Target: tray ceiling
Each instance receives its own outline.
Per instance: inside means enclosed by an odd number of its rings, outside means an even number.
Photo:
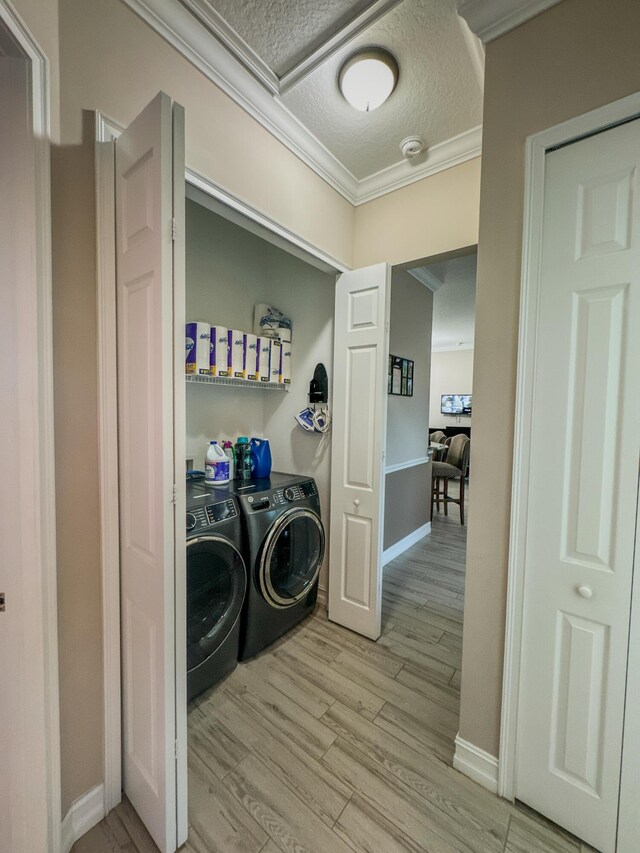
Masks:
[[[237,0],[182,0],[183,5],[271,95],[275,103],[326,155],[325,168],[342,174],[341,182],[357,200],[375,195],[479,154],[482,107],[482,47],[457,14],[455,0]],[[383,46],[395,55],[401,68],[398,86],[388,101],[372,113],[359,113],[346,102],[338,88],[337,75],[344,60],[355,51],[373,44]],[[407,136],[420,136],[427,150],[409,163],[403,159],[399,144]]]
[[[453,0],[404,0],[281,96],[284,104],[333,154],[359,181],[402,160],[399,144],[404,137],[418,135],[428,147],[443,143],[480,125],[482,121],[482,93]],[[372,44],[380,45],[390,50],[398,61],[400,72],[397,88],[386,103],[372,113],[357,112],[347,103],[338,89],[337,78],[342,62],[355,51]]]
[[[351,22],[360,13],[372,5],[371,0],[259,0],[255,2],[244,2],[237,0],[206,0],[276,75],[279,79],[317,49],[339,30]]]

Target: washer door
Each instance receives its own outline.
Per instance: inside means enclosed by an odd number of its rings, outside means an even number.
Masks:
[[[238,550],[225,538],[214,536],[204,536],[187,542],[187,671],[192,670],[212,655],[226,638],[239,617],[246,591],[247,576],[244,562]]]
[[[309,509],[295,508],[280,516],[269,531],[265,539],[259,566],[259,581],[262,594],[269,604],[275,607],[283,608],[291,606],[301,599],[307,594],[317,578],[321,567],[324,554],[325,540],[324,529],[318,516]]]

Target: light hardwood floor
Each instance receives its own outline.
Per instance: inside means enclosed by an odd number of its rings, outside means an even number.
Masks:
[[[482,789],[452,768],[453,742],[458,726],[466,533],[454,506],[448,519],[436,512],[431,535],[385,567],[382,636],[375,644],[329,622],[321,610],[252,662],[242,664],[226,680],[194,702],[189,715],[189,756],[190,836],[183,850],[189,853],[365,853],[406,853],[412,851],[443,853],[577,853],[589,849],[523,806],[514,806]],[[126,801],[73,847],[75,853],[113,853],[117,851],[148,853],[157,849]]]

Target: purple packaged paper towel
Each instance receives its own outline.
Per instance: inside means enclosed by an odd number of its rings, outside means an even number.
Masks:
[[[209,375],[210,371],[211,344],[209,324],[202,322],[191,322],[186,324],[185,331],[185,373],[192,375]]]

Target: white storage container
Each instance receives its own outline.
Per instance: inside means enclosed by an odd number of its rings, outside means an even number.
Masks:
[[[243,379],[251,381],[257,381],[257,364],[258,360],[257,343],[257,339],[256,335],[249,333],[245,333],[243,337],[244,338],[243,349]]]
[[[211,376],[227,377],[229,374],[229,351],[228,328],[217,325],[212,325],[211,330],[212,351],[211,356]]]
[[[276,383],[280,383],[281,358],[282,346],[280,340],[270,340],[270,369],[269,373],[270,377],[270,382]]]
[[[271,339],[263,336],[257,338],[258,360],[258,364],[257,375],[260,382],[268,382],[270,378],[269,374],[269,370],[271,346]]]

